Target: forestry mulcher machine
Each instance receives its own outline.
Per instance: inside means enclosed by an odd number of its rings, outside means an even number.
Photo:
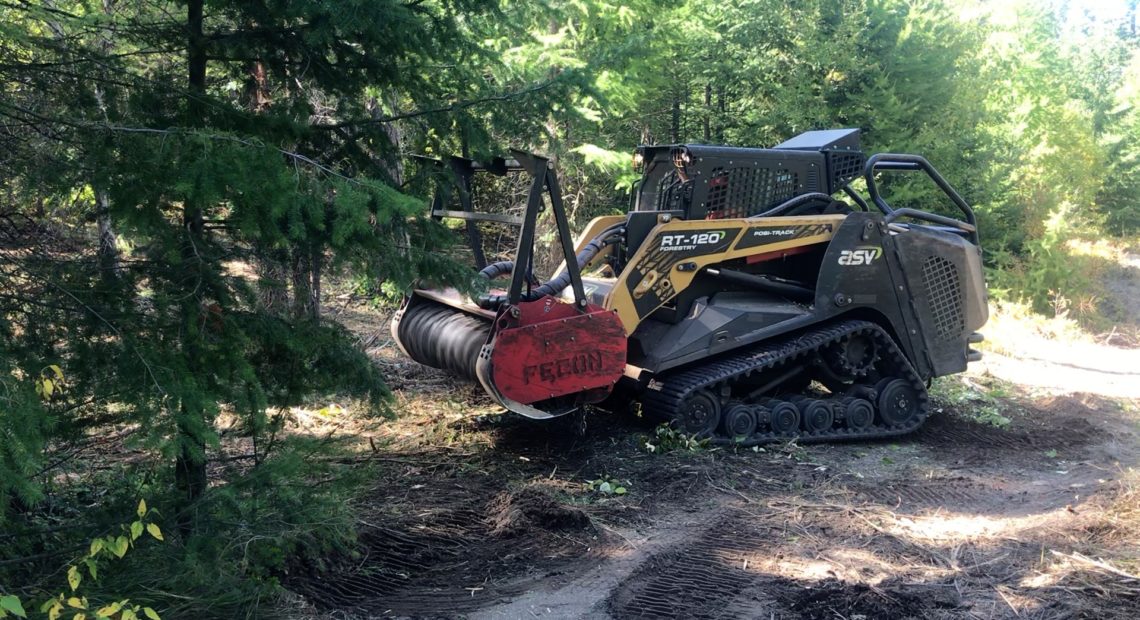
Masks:
[[[971,348],[988,316],[976,219],[970,207],[924,158],[910,154],[861,154],[858,129],[809,131],[770,149],[693,145],[642,146],[634,156],[643,173],[628,214],[596,218],[572,241],[556,176],[547,159],[516,150],[513,159],[481,163],[455,157],[443,163],[458,187],[459,210],[438,196],[431,207],[434,218],[464,218],[489,292],[470,299],[448,289],[416,289],[393,319],[392,332],[403,351],[416,361],[477,382],[504,408],[530,418],[555,418],[596,402],[609,409],[639,401],[643,414],[669,421],[684,432],[749,446],[796,437],[805,442],[901,435],[918,428],[929,414],[927,388],[931,378],[962,371],[981,355]],[[961,214],[959,218],[913,208],[892,208],[879,192],[883,172],[918,171],[929,176]],[[529,200],[521,217],[473,210],[470,180],[477,174],[505,175],[515,171],[530,174]],[[565,262],[548,281],[534,275],[536,222],[548,203]],[[514,260],[485,265],[477,221],[521,226]],[[849,186],[861,174],[866,183],[866,199]],[[851,204],[832,197],[843,192]]]

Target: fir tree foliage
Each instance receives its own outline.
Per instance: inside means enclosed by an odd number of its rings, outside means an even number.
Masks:
[[[41,526],[75,518],[98,529],[101,510],[81,516],[49,510],[43,501],[61,457],[96,434],[124,428],[127,444],[154,459],[103,494],[106,502],[129,502],[131,486],[154,484],[174,541],[162,564],[179,568],[184,586],[197,584],[208,604],[241,605],[258,599],[259,579],[303,546],[315,548],[352,537],[340,482],[313,489],[304,482],[331,474],[311,455],[336,453],[336,444],[283,434],[283,410],[319,393],[358,398],[379,413],[388,393],[377,367],[355,346],[354,337],[321,315],[320,278],[338,272],[401,289],[419,278],[464,283],[471,269],[448,258],[450,231],[424,216],[424,199],[401,192],[401,132],[418,149],[451,141],[459,124],[477,125],[472,110],[517,102],[536,110],[549,107],[533,101],[575,86],[569,76],[511,75],[484,42],[517,30],[494,2],[244,2],[130,3],[111,1],[3,5],[0,9],[1,116],[6,124],[2,188],[10,199],[0,211],[0,352],[0,394],[0,515],[21,535],[4,553],[40,557]],[[247,266],[267,256],[282,261],[291,273],[292,313],[267,310]],[[218,454],[223,431],[252,441],[251,467],[228,471],[213,489],[205,468]],[[82,244],[94,220],[110,224],[116,240],[109,249]],[[41,368],[66,371],[68,389],[41,395]],[[252,543],[237,550],[226,542],[239,529]],[[251,569],[244,554],[255,554],[263,564]]]

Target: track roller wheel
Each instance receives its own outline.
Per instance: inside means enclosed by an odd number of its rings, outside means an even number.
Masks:
[[[904,379],[888,379],[880,380],[876,387],[878,394],[877,403],[882,420],[887,426],[904,425],[920,412],[920,401],[919,396],[911,385]]]
[[[889,333],[873,323],[855,320],[840,320],[667,372],[660,373],[651,388],[639,394],[644,411],[657,413],[680,431],[707,433],[714,418],[720,418],[712,443],[731,446],[752,424],[745,412],[750,410],[755,419],[755,430],[745,439],[748,446],[799,439],[805,443],[892,437],[915,431],[929,414],[929,401],[924,382]],[[818,391],[809,386],[804,392],[791,389],[808,380],[823,383]],[[835,370],[842,366],[843,376]]]
[[[874,421],[874,408],[871,402],[862,398],[844,397],[841,402],[841,407],[846,428],[856,431],[861,431],[871,427]]]
[[[705,390],[700,390],[688,396],[680,407],[675,423],[688,433],[694,434],[700,437],[708,437],[714,434],[720,423],[721,415],[721,408],[718,399]]]
[[[808,433],[812,433],[829,430],[834,422],[834,412],[829,404],[821,400],[803,397],[792,398],[799,409],[803,430]]]
[[[729,405],[723,414],[721,428],[723,435],[730,438],[747,437],[753,434],[757,427],[757,412],[754,407],[737,402]]]
[[[760,404],[769,410],[769,423],[771,431],[779,435],[784,435],[793,434],[799,429],[800,421],[800,413],[796,406],[790,402],[773,399],[767,399]]]

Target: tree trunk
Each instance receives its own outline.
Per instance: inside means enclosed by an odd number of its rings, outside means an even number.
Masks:
[[[671,140],[673,144],[678,144],[680,141],[681,104],[679,93],[674,93],[672,101],[671,120],[670,132],[671,136]]]
[[[105,282],[110,283],[117,279],[119,272],[119,254],[114,230],[110,213],[110,198],[106,190],[98,188],[94,182],[93,187],[95,195],[96,218],[99,236],[98,255],[102,276]],[[107,121],[105,95],[101,82],[96,81],[94,89],[95,96],[100,106],[105,121]],[[104,31],[100,39],[99,48],[105,54],[109,54],[113,46],[113,35],[108,31]],[[109,17],[113,15],[114,9],[114,4],[112,0],[103,0],[102,5],[103,13]]]
[[[288,282],[289,278],[289,257],[286,251],[257,247],[254,252],[254,268],[257,278],[257,287],[258,301],[261,311],[269,315],[283,317],[289,314]],[[246,108],[253,114],[263,112],[270,102],[266,71],[264,63],[258,60],[247,62],[245,66],[246,80],[243,94]],[[252,30],[255,26],[252,22],[245,25]]]
[[[322,283],[321,279],[323,264],[323,257],[320,244],[313,243],[311,247],[309,263],[311,278],[310,296],[309,313],[308,318],[314,321],[319,320],[321,312],[321,289]]]
[[[110,214],[110,199],[106,191],[98,188],[93,180],[92,185],[95,195],[95,211],[99,237],[97,255],[100,266],[101,276],[105,283],[111,284],[118,277],[119,255]],[[94,95],[106,119],[106,105],[101,81],[95,80],[94,85]],[[59,41],[65,40],[66,34],[59,21],[48,21],[48,27]],[[105,54],[109,53],[113,45],[110,33],[103,32],[99,42],[99,49]],[[114,8],[112,0],[103,0],[102,7],[104,15],[111,16]],[[57,8],[54,0],[45,0],[44,5],[53,10]]]
[[[186,502],[191,503],[200,498],[206,489],[205,443],[192,422],[206,415],[201,406],[183,399],[180,410],[181,418],[178,425],[180,447],[175,464],[175,479],[177,488]],[[189,92],[187,98],[187,126],[200,126],[204,124],[207,60],[203,30],[204,0],[189,0],[187,11],[188,39],[187,59]],[[182,255],[186,265],[193,270],[203,270],[198,250],[204,231],[204,217],[201,204],[192,197],[184,202],[183,226],[186,239],[182,249]],[[206,371],[194,361],[200,358],[196,354],[199,327],[200,301],[199,294],[188,294],[184,302],[182,317],[183,348],[188,360],[189,371],[196,375]],[[192,523],[189,510],[178,526],[185,532],[190,531]],[[199,278],[191,277],[191,281],[196,292]]]
[[[253,61],[246,64],[247,79],[245,90],[246,106],[250,111],[255,113],[262,112],[269,103],[269,96],[267,86],[267,77],[264,65],[261,61]]]
[[[318,243],[294,248],[292,258],[293,306],[293,317],[298,320],[315,320],[319,318],[320,312],[320,283],[321,257]]]
[[[183,499],[189,504],[201,497],[208,485],[208,480],[204,456],[205,445],[193,430],[193,419],[202,415],[200,408],[189,406],[184,400],[180,410],[181,418],[177,424],[181,442],[175,465],[176,486]],[[180,519],[179,526],[183,532],[188,532],[192,522],[188,512],[185,517]]]
[[[110,198],[106,191],[97,189],[95,193],[96,216],[99,235],[98,257],[103,278],[107,283],[117,279],[119,271],[119,254],[110,214]]]
[[[288,261],[288,253],[280,250],[259,250],[255,258],[255,270],[257,277],[258,302],[263,312],[273,316],[286,316],[289,311],[289,301],[288,288],[290,276]]]
[[[724,131],[727,119],[725,117],[726,107],[725,98],[725,90],[724,86],[719,86],[717,90],[717,109],[716,132],[716,139],[718,144],[724,144]]]
[[[60,22],[55,20],[48,20],[46,24],[55,36],[56,38],[61,40],[65,38],[65,33]],[[54,0],[44,0],[43,5],[52,10],[58,10]]]
[[[388,139],[390,148],[382,150],[381,156],[386,173],[392,184],[398,188],[403,185],[405,172],[403,159],[400,155],[400,150],[403,134],[396,121],[382,123],[382,127]],[[395,90],[389,90],[382,105],[378,99],[371,99],[368,108],[373,119],[379,119],[387,112],[397,110],[397,94]]]
[[[712,87],[711,82],[705,84],[704,95],[704,107],[703,130],[703,139],[705,143],[709,143],[711,139],[711,124],[710,124],[712,113]]]
[[[207,58],[203,31],[204,15],[204,0],[189,0],[187,9],[188,27],[187,55],[188,65],[188,80],[191,91],[188,98],[188,107],[190,111],[190,120],[196,124],[200,124],[204,120],[201,114],[204,104],[201,95],[205,95]]]

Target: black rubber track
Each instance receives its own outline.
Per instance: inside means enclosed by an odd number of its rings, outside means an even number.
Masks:
[[[873,339],[879,347],[881,368],[887,367],[886,377],[905,379],[918,395],[918,412],[905,424],[883,425],[876,415],[876,423],[864,429],[849,429],[837,420],[829,430],[794,434],[778,434],[768,431],[759,431],[743,439],[715,436],[713,443],[751,446],[797,438],[803,443],[890,437],[909,433],[922,426],[929,414],[928,396],[923,382],[890,336],[876,324],[864,321],[843,321],[814,329],[788,338],[774,340],[743,352],[700,363],[695,366],[656,377],[660,390],[649,389],[642,396],[642,404],[646,411],[668,420],[678,419],[681,406],[694,391],[705,389],[716,394],[725,385],[756,372],[773,369],[790,364],[807,365],[821,350],[845,337],[863,335]]]

